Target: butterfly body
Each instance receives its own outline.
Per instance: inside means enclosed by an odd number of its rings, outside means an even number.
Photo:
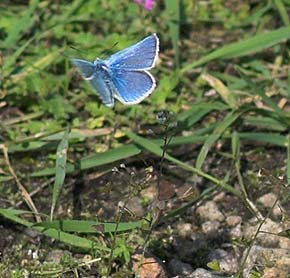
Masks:
[[[151,69],[154,65],[158,55],[159,45],[159,41],[157,36],[154,34],[131,46],[114,54],[106,60],[96,58],[93,63],[79,59],[71,59],[72,62],[79,70],[84,79],[88,81],[97,92],[104,104],[110,107],[114,107],[114,97],[126,105],[130,105],[139,103],[151,93],[155,89],[156,83],[154,78],[147,70]]]

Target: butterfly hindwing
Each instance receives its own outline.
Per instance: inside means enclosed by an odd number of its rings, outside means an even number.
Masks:
[[[71,59],[71,62],[77,67],[84,79],[88,81],[92,86],[101,99],[103,103],[109,107],[110,107],[114,106],[114,102],[112,85],[110,81],[110,77],[106,71],[99,67],[96,67],[96,65],[90,62],[84,60],[76,59]]]
[[[118,70],[114,70],[111,77],[114,88],[115,96],[118,100],[124,104],[129,105],[136,104],[140,102],[148,96],[154,89],[156,85],[153,76],[149,72],[145,71],[134,71]]]
[[[159,52],[159,40],[156,34],[152,34],[141,41],[129,47],[114,54],[108,59],[106,60],[109,66],[114,69],[138,70],[143,70],[150,69],[153,67]]]
[[[93,77],[93,75],[95,71],[95,65],[92,63],[84,60],[78,59],[71,59],[71,61],[78,69],[84,79],[88,80]]]
[[[109,107],[113,107],[114,106],[113,87],[113,86],[109,78],[108,79],[105,72],[98,72],[94,74],[93,78],[88,81],[97,92],[103,103],[104,104]]]

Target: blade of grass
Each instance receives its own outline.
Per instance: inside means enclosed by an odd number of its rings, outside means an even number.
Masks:
[[[33,0],[35,1],[31,1],[29,7],[25,10],[23,14],[15,24],[13,28],[8,34],[6,38],[3,43],[3,47],[8,49],[10,48],[14,48],[16,45],[18,40],[20,39],[22,32],[28,29],[32,26],[33,23],[35,18],[33,15],[38,5],[39,1],[40,0]]]
[[[253,141],[267,143],[272,144],[278,146],[287,147],[288,141],[287,142],[287,137],[279,134],[274,133],[270,133],[256,132],[257,133],[249,132],[242,132],[244,133],[239,133],[239,135],[241,139]]]
[[[69,129],[67,129],[59,145],[58,146],[56,156],[55,179],[54,185],[53,187],[52,202],[50,216],[51,221],[53,219],[53,215],[57,200],[59,196],[61,189],[63,185],[66,173],[66,163],[67,157],[68,143]]]
[[[175,63],[177,68],[179,68],[180,64],[179,42],[180,24],[180,0],[165,0],[165,11],[168,19],[169,31],[175,54]]]
[[[55,220],[51,221],[44,221],[33,226],[35,227],[52,228],[65,232],[90,233],[88,234],[101,232],[104,233],[113,233],[116,229],[116,223],[110,223],[94,221],[82,220]],[[137,228],[141,228],[142,224],[142,221],[137,221],[133,222],[120,222],[118,225],[117,232],[122,232],[135,229]]]
[[[57,240],[69,245],[87,250],[109,251],[108,248],[94,241],[78,236],[74,235],[61,231],[59,231],[53,228],[48,228],[39,227],[35,226],[35,223],[30,222],[24,219],[19,217],[18,215],[26,213],[31,214],[31,212],[26,212],[21,210],[7,209],[0,209],[0,215],[14,222],[30,228],[41,233],[46,236],[50,237]]]
[[[241,113],[236,113],[232,112],[227,114],[227,115],[223,121],[219,123],[213,132],[206,140],[203,146],[200,151],[196,161],[196,167],[197,169],[201,169],[204,162],[210,149],[213,145],[222,135],[226,130],[229,127],[240,117]]]
[[[274,0],[273,2],[277,9],[283,22],[285,26],[289,26],[290,24],[288,13],[286,8],[282,0]]]
[[[287,185],[289,185],[290,183],[290,135],[288,135],[287,146],[287,169],[286,173],[287,177]]]
[[[183,73],[196,67],[217,59],[226,59],[240,57],[252,54],[258,52],[290,38],[290,27],[284,27],[265,33],[258,34],[252,37],[242,40],[238,42],[232,43],[222,47],[216,50],[196,61],[187,65],[181,69],[182,74]]]
[[[255,205],[248,197],[247,191],[243,179],[242,175],[240,171],[241,166],[240,163],[241,159],[240,154],[240,148],[241,146],[240,141],[240,137],[238,132],[234,131],[232,134],[232,139],[231,143],[232,149],[232,154],[234,159],[234,163],[238,180],[241,190],[242,199],[245,205],[248,209],[250,211],[260,219],[264,218]]]
[[[27,76],[34,73],[44,69],[52,63],[55,62],[60,55],[60,54],[64,49],[65,48],[61,48],[54,51],[43,57],[37,61],[33,64],[25,67],[19,74],[12,75],[11,78],[14,82],[18,82]]]
[[[196,123],[198,122],[205,116],[211,112],[217,110],[221,111],[223,110],[227,110],[228,106],[221,102],[206,102],[202,103],[201,101],[201,103],[197,103],[192,106],[192,108],[187,111],[181,113],[177,116],[177,120],[179,124],[183,126],[183,128],[189,129],[190,128]]]
[[[255,126],[259,128],[266,129],[272,131],[279,131],[281,132],[287,130],[287,127],[278,120],[273,118],[268,117],[256,116],[246,116],[243,118],[244,120],[245,125],[250,125]]]
[[[209,83],[211,87],[212,87],[219,93],[221,97],[229,106],[229,107],[233,109],[238,107],[238,104],[237,99],[235,95],[218,79],[208,74],[203,74],[202,76],[202,80],[203,79]]]

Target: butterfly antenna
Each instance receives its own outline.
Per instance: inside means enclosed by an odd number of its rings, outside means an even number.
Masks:
[[[116,44],[117,46],[119,42],[115,42],[109,49],[104,50],[99,54],[102,56],[108,56],[112,54],[113,50],[116,46]]]

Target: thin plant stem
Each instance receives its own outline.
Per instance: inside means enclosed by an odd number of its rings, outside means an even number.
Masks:
[[[168,136],[169,127],[169,123],[166,123],[165,126],[164,134],[165,134],[163,147],[162,150],[162,154],[161,156],[159,169],[157,177],[157,201],[154,208],[155,210],[155,216],[150,222],[150,227],[145,239],[145,241],[143,247],[143,257],[145,253],[147,246],[148,243],[153,230],[156,226],[161,218],[163,214],[163,209],[160,205],[160,184],[162,177],[163,166],[164,164],[167,148],[172,138],[172,136]]]
[[[111,247],[109,260],[108,267],[107,275],[109,276],[112,268],[113,256],[114,251],[116,244],[117,233],[119,226],[123,213],[123,212],[120,208],[119,210],[118,217],[116,222],[116,226],[115,229],[113,233],[113,239]]]
[[[273,210],[277,204],[280,198],[281,193],[281,189],[275,201],[266,215],[262,220],[259,225],[251,242],[244,257],[242,262],[238,273],[236,277],[239,278],[243,277],[242,276],[242,273],[245,267],[246,261],[249,255],[252,248],[257,237],[260,232],[260,230],[265,222],[269,217],[272,213]]]
[[[8,154],[8,150],[6,146],[3,144],[1,144],[0,147],[3,151],[4,156],[6,164],[17,185],[20,192],[25,201],[28,206],[33,212],[35,216],[37,222],[41,222],[41,218],[37,209],[32,199],[26,189],[21,183],[16,174],[10,162]]]

